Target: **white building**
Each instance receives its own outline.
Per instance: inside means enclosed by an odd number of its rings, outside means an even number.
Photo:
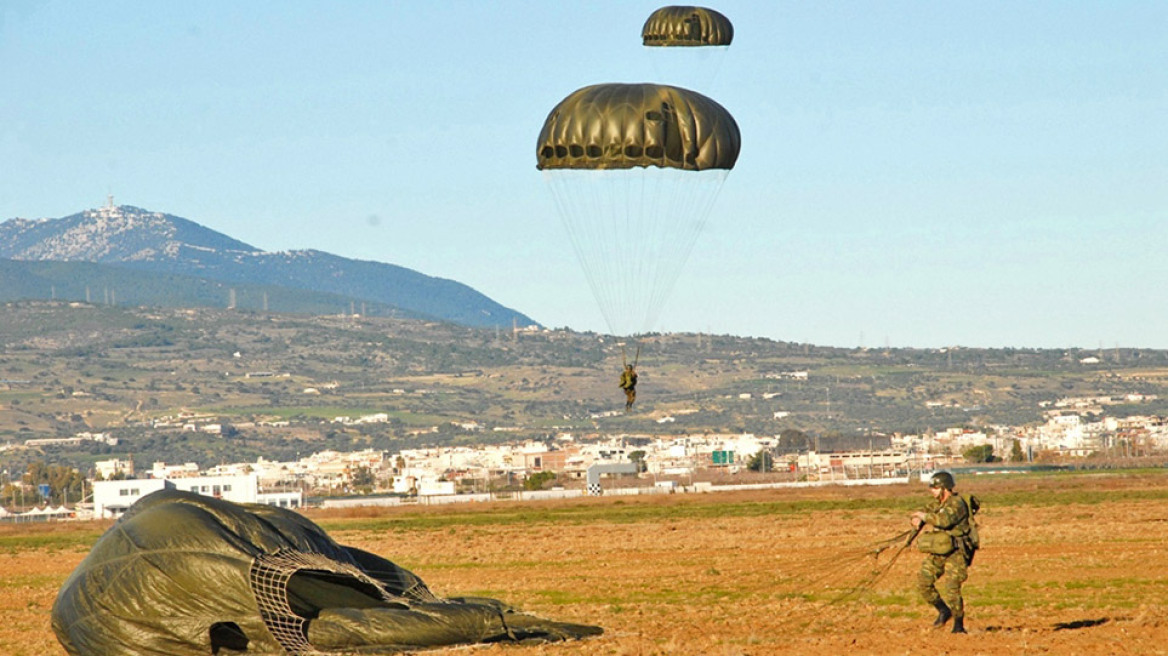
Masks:
[[[300,491],[265,493],[259,492],[258,477],[254,474],[238,476],[200,476],[171,479],[135,479],[108,481],[97,481],[93,483],[94,516],[98,518],[111,518],[120,516],[136,501],[153,492],[167,488],[193,492],[238,503],[256,503],[288,508],[299,508],[303,506],[303,496]]]
[[[94,464],[94,468],[98,476],[103,479],[109,479],[119,474],[132,477],[134,474],[134,465],[131,460],[111,459],[112,460],[96,461]]]
[[[452,495],[456,493],[454,481],[444,481],[433,478],[418,479],[412,476],[393,476],[392,481],[392,490],[398,494],[415,494],[422,496]]]
[[[154,463],[150,472],[151,477],[157,479],[167,479],[193,477],[198,476],[200,472],[197,463],[190,462],[179,465],[169,465],[163,461],[159,461]]]

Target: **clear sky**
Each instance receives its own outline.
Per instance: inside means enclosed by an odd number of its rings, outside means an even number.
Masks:
[[[657,327],[661,330],[724,333],[839,346],[1168,347],[1168,1],[800,2],[709,2],[733,21],[736,34],[707,93],[734,114],[744,146]],[[550,327],[605,328],[535,161],[535,141],[548,111],[573,89],[599,82],[665,82],[640,43],[640,26],[660,1],[230,1],[2,0],[0,4],[0,219],[59,217],[114,201],[184,217],[268,251],[313,248],[352,258],[389,262],[462,282]]]

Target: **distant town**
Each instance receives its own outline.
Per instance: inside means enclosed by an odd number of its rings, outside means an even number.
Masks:
[[[832,449],[795,430],[773,435],[711,433],[699,435],[578,434],[560,433],[546,441],[527,440],[506,444],[405,449],[395,452],[367,449],[349,452],[325,450],[290,461],[258,460],[201,468],[195,463],[153,462],[148,469],[125,457],[96,461],[92,477],[84,480],[82,498],[55,506],[41,501],[49,491],[25,485],[20,479],[2,482],[20,487],[24,503],[0,510],[3,521],[43,521],[53,519],[115,518],[145,494],[168,487],[244,502],[301,509],[311,502],[326,507],[445,503],[508,499],[534,499],[588,495],[705,492],[744,487],[892,483],[945,467],[1001,464],[1015,466],[1140,458],[1168,450],[1168,423],[1160,415],[1108,417],[1108,405],[1150,402],[1156,397],[1135,394],[1122,397],[1069,397],[1043,404],[1045,423],[1027,426],[958,427],[922,434],[874,435],[866,448]],[[226,426],[213,417],[184,413],[154,421],[154,429],[223,434]],[[117,445],[117,437],[87,431],[68,438],[44,438],[0,446],[0,450],[23,447],[76,447],[93,442]],[[333,419],[340,424],[373,424],[389,421],[384,413]],[[271,422],[272,429],[289,428],[292,421]],[[482,428],[471,421],[459,428],[474,432]]]

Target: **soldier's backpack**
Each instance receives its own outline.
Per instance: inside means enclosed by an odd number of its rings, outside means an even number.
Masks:
[[[962,540],[966,543],[963,546],[967,566],[972,562],[974,554],[980,547],[980,540],[976,518],[981,506],[980,500],[975,496],[969,495],[962,497],[969,511],[969,532]]]

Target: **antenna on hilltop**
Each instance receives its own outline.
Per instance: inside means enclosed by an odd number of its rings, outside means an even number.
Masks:
[[[115,208],[114,202],[114,198],[112,194],[108,194],[107,196],[108,202],[108,206],[107,204],[108,209],[112,209],[111,210]]]

